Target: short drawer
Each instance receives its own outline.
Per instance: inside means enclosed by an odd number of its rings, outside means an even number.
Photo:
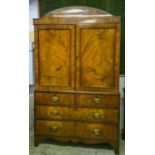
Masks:
[[[77,108],[75,111],[75,112],[74,116],[73,116],[75,120],[83,121],[92,122],[98,122],[113,123],[118,123],[119,121],[118,114],[118,110],[110,109],[102,110],[104,109],[91,108],[87,109],[89,108]]]
[[[67,106],[73,106],[74,104],[74,96],[73,94],[63,93],[65,94],[59,93],[41,93],[35,92],[35,102],[36,104],[49,105],[53,105],[60,106],[58,105]]]
[[[36,119],[46,119],[61,120],[66,120],[72,118],[71,115],[73,111],[73,109],[72,108],[64,107],[57,107],[43,106],[39,105],[35,107],[35,113]]]
[[[73,123],[69,122],[63,122],[53,121],[49,121],[37,120],[36,122],[36,126],[35,130],[37,135],[48,135],[63,136],[69,136],[73,135],[74,131],[73,130],[74,128]]]
[[[80,138],[91,138],[96,139],[111,140],[118,140],[118,127],[113,125],[106,125],[98,124],[82,123],[76,123],[76,127],[75,128],[76,132],[76,136]]]
[[[77,106],[82,107],[100,107],[113,109],[114,108],[119,108],[119,95],[109,95],[93,94],[94,95],[90,94],[77,94],[76,97],[76,102]]]

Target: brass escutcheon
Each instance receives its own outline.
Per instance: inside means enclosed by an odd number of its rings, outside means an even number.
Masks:
[[[93,117],[97,119],[101,118],[101,117],[100,113],[96,112],[94,112],[93,115]]]
[[[59,111],[58,110],[54,110],[50,112],[52,113],[50,114],[55,115],[59,115]]]
[[[99,104],[101,100],[99,99],[101,98],[94,98],[94,102],[97,104]]]
[[[55,132],[59,130],[59,127],[57,126],[52,126],[51,129],[54,133]]]
[[[54,102],[58,102],[59,98],[56,96],[54,96],[50,99]]]
[[[94,129],[93,131],[94,135],[100,135],[100,130],[98,129]]]

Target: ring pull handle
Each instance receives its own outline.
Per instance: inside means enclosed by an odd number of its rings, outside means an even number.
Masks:
[[[94,111],[93,116],[95,119],[100,119],[101,117],[100,113],[96,112],[95,113]]]
[[[59,127],[57,126],[52,126],[51,129],[52,132],[57,132],[59,129]]]
[[[101,99],[96,97],[95,99],[94,97],[94,102],[97,104],[101,103]]]
[[[59,115],[59,111],[58,110],[54,110],[50,112],[52,113],[50,114],[55,115]]]
[[[95,134],[96,136],[101,134],[99,129],[94,129],[93,132],[94,136]]]
[[[53,96],[52,98],[51,96],[51,100],[54,102],[58,102],[59,101],[59,97],[57,96]]]

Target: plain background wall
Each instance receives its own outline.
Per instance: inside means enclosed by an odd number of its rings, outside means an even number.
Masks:
[[[33,18],[38,18],[39,16],[39,4],[38,2],[40,1],[36,0],[30,0],[29,3],[29,85],[33,85],[34,83],[34,64],[33,66],[34,62],[33,64],[34,60],[33,62],[34,56],[33,58],[34,54],[33,50],[34,34],[34,29],[33,22]]]
[[[39,17],[39,9],[38,0],[29,0],[29,85],[34,85],[34,60],[33,62],[34,56],[33,58],[34,54],[33,48],[34,36],[34,31],[33,22],[33,18],[35,18]],[[29,127],[30,129],[33,128],[34,116],[34,96],[33,94],[29,94]]]

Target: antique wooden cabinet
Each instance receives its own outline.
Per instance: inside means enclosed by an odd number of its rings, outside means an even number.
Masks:
[[[119,108],[120,104],[119,93],[119,75],[120,53],[120,17],[114,16],[104,11],[94,8],[78,6],[80,7],[67,7],[58,9],[50,12],[38,19],[34,19],[35,35],[35,125],[35,145],[36,147],[42,138],[49,138],[61,141],[81,142],[90,144],[101,143],[107,143],[111,144],[117,154],[119,153]]]

